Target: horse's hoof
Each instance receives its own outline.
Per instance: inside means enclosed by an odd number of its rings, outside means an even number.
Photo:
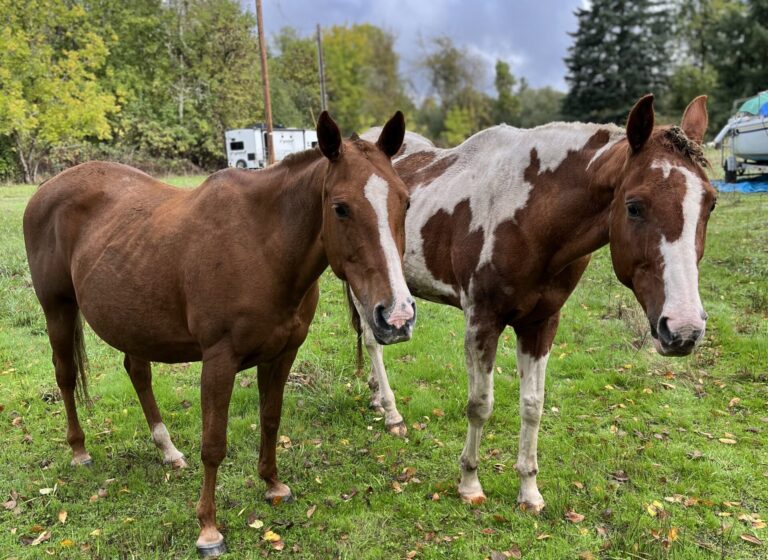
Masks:
[[[85,466],[89,467],[93,465],[93,461],[91,457],[89,455],[89,457],[81,459],[72,459],[71,464],[71,466]]]
[[[484,503],[487,499],[484,493],[480,492],[482,493],[476,494],[464,494],[460,493],[461,500],[465,503],[471,505],[480,505]]]
[[[198,544],[196,545],[198,553],[201,558],[216,558],[226,553],[226,547],[223,538],[220,542],[212,543]]]
[[[265,500],[268,504],[273,506],[277,506],[281,504],[290,504],[295,502],[294,494],[290,493],[284,496],[279,496],[281,495],[270,497],[265,495]]]
[[[395,424],[387,425],[385,427],[388,433],[397,437],[405,437],[407,434],[407,427],[403,421],[401,421]]]
[[[188,467],[188,463],[186,461],[184,456],[182,456],[177,459],[173,460],[165,460],[162,462],[166,465],[171,465],[172,469],[175,470],[184,469]]]
[[[542,512],[545,507],[544,502],[538,502],[534,503],[522,501],[523,502],[518,502],[518,506],[521,511],[532,515],[537,516]]]

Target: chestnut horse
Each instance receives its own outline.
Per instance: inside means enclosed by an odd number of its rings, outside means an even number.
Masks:
[[[409,133],[394,166],[411,192],[411,206],[406,219],[405,275],[410,289],[417,296],[463,309],[466,318],[465,351],[469,380],[468,433],[460,461],[461,475],[459,493],[466,502],[482,502],[485,498],[477,473],[481,432],[493,409],[493,370],[499,336],[508,324],[517,335],[517,364],[520,380],[520,441],[516,467],[520,477],[519,502],[534,512],[545,507],[537,486],[537,439],[544,398],[546,364],[564,304],[578,283],[594,251],[608,243],[617,279],[630,288],[647,315],[654,344],[661,355],[678,356],[689,354],[702,339],[707,318],[698,294],[698,263],[703,255],[707,223],[716,196],[702,168],[707,163],[700,146],[707,126],[706,96],[695,98],[686,109],[680,127],[654,127],[653,96],[641,98],[630,112],[625,130],[612,125],[556,123],[525,131],[501,125],[479,133],[454,149],[438,149],[421,136]],[[385,414],[388,430],[401,436],[406,430],[387,379],[380,348],[364,323],[362,336],[372,361],[372,405]]]
[[[125,354],[125,367],[137,392],[154,440],[167,462],[185,467],[184,456],[175,448],[161,419],[151,386],[150,361],[174,363],[202,360],[201,397],[203,428],[201,450],[204,478],[197,514],[201,527],[197,547],[203,556],[216,556],[224,552],[224,541],[215,524],[216,471],[225,456],[228,409],[236,372],[258,365],[261,436],[258,471],[267,486],[266,498],[274,504],[291,498],[291,490],[278,479],[275,454],[284,387],[298,349],[304,341],[318,302],[318,278],[328,265],[349,285],[361,304],[368,327],[380,343],[388,344],[410,339],[416,311],[402,273],[407,189],[392,168],[391,157],[400,149],[406,127],[400,111],[385,126],[375,145],[355,137],[343,141],[335,122],[324,112],[317,123],[319,148],[290,156],[279,164],[263,171],[225,170],[213,174],[196,190],[183,190],[168,186],[133,168],[113,163],[91,162],[66,170],[41,186],[26,208],[23,225],[27,252],[34,288],[45,315],[57,379],[66,409],[73,464],[90,464],[76,410],[74,392],[84,381],[81,315],[102,339]]]

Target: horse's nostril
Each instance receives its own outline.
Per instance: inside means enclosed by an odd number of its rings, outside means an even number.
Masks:
[[[385,315],[385,306],[380,304],[375,306],[374,313],[374,319],[377,325],[381,328],[387,328],[387,321]]]
[[[707,312],[702,310],[701,314],[701,318],[703,321],[707,321],[708,319],[708,314]]]
[[[671,332],[668,325],[669,317],[664,316],[659,319],[658,326],[657,330],[659,335],[659,339],[665,344],[672,344],[679,337]]]

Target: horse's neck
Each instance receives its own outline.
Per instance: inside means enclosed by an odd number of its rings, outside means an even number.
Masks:
[[[581,153],[576,168],[582,168],[576,175],[577,179],[571,192],[576,196],[569,196],[557,217],[561,225],[551,224],[553,228],[561,227],[564,231],[566,240],[550,259],[549,272],[556,273],[572,262],[591,253],[608,244],[609,240],[611,208],[624,177],[627,154],[626,142],[622,142],[620,137],[597,149],[585,150]]]
[[[322,227],[322,200],[327,159],[320,159],[280,164],[262,172],[268,174],[268,189],[274,189],[273,207],[268,211],[275,212],[280,231],[270,236],[270,242],[274,244],[270,251],[273,255],[278,255],[287,270],[291,270],[291,278],[287,279],[292,288],[301,291],[316,281],[328,265],[321,237]],[[254,196],[253,205],[258,206],[260,200]],[[263,213],[265,208],[253,210]]]

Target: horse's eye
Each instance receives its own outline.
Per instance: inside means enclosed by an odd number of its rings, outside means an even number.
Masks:
[[[406,203],[406,211],[410,208],[411,204],[410,200],[409,199]]]
[[[628,202],[626,205],[628,217],[632,219],[640,219],[642,216],[642,205],[637,202]]]
[[[717,202],[715,199],[712,204],[710,209],[710,213],[711,213],[715,210]]]
[[[342,203],[333,203],[333,208],[338,218],[345,218],[349,217],[349,210],[348,206]]]

